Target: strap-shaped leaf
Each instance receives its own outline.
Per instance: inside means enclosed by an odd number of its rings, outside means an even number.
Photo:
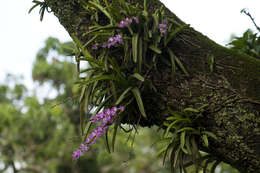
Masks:
[[[184,148],[185,144],[185,137],[186,133],[184,130],[181,134],[180,141],[181,139],[180,145],[181,143],[181,148],[184,153],[188,154],[188,151]]]
[[[159,18],[158,13],[155,13],[152,15],[153,19],[153,27],[152,30],[154,34],[158,28],[159,22]]]
[[[115,126],[114,124],[114,128],[112,140],[112,152],[114,152],[114,148],[117,134],[117,130],[120,124],[120,121],[116,121]]]
[[[90,53],[86,50],[78,39],[74,34],[71,34],[71,36],[73,40],[80,49],[82,52],[84,56],[84,57],[87,61],[95,63],[101,66],[103,65],[103,63],[99,61],[94,59]]]
[[[177,117],[183,117],[181,113],[174,111],[170,107],[168,107],[168,110],[172,116],[173,115],[173,116],[177,116]],[[170,117],[169,117],[170,118]],[[170,119],[169,120],[170,120]]]
[[[108,61],[109,61],[111,65],[110,68],[112,68],[115,72],[116,70],[117,75],[120,77],[120,81],[125,82],[126,79],[125,79],[124,75],[120,69],[120,68],[117,61],[116,62],[115,58],[112,58],[108,57]]]
[[[137,61],[138,51],[138,42],[139,34],[134,34],[132,38],[132,46],[133,60],[136,64]]]
[[[184,120],[184,122],[189,120],[185,118],[181,118],[179,119],[178,119],[172,122],[167,128],[165,135],[165,137],[167,137],[171,128],[174,128],[175,130],[174,125],[176,125],[178,123],[183,122]]]
[[[103,13],[110,19],[110,22],[114,21],[113,20],[113,19],[109,13],[108,14],[107,10],[100,5],[94,2],[90,1],[88,2],[97,8]]]
[[[143,42],[142,37],[139,37],[139,41],[138,46],[139,50],[138,51],[138,72],[141,73],[142,69],[142,64],[143,66],[142,62],[143,64]]]
[[[173,139],[170,137],[166,137],[168,138],[163,138],[158,140],[154,142],[151,146],[153,146],[157,144],[167,144]]]
[[[176,67],[175,60],[175,56],[172,51],[168,48],[169,49],[167,49],[170,56],[172,71],[172,73],[175,74],[176,72]]]
[[[187,77],[189,77],[189,75],[185,68],[179,59],[180,58],[178,58],[174,55],[175,62],[177,63],[177,64]]]
[[[115,105],[119,105],[125,97],[125,95],[133,88],[131,87],[130,87],[126,89],[120,96],[116,102]]]
[[[179,154],[181,149],[181,147],[179,146],[175,153],[175,155],[173,161],[172,167],[173,169],[176,168],[178,159],[179,158]]]
[[[187,131],[191,131],[197,134],[199,134],[198,130],[195,129],[191,127],[185,127],[177,131],[179,133],[180,132]]]
[[[164,46],[168,46],[167,45],[176,35],[177,34],[183,30],[185,28],[189,26],[190,25],[187,24],[183,25],[175,29],[170,35],[166,40],[165,38],[164,45]]]
[[[150,45],[149,48],[150,49],[155,52],[155,53],[160,54],[162,53],[160,49],[153,45]]]
[[[207,131],[202,131],[202,134],[204,134],[216,140],[217,140],[217,136],[211,132]]]
[[[106,131],[105,136],[105,142],[106,148],[109,154],[110,152],[111,154],[109,143],[108,135],[108,131]]]
[[[93,114],[94,115],[95,115],[103,108],[105,104],[109,102],[112,97],[112,95],[111,95],[106,98],[105,99],[96,109]]]
[[[130,12],[129,5],[124,1],[126,0],[119,0],[120,4],[122,5],[124,10],[126,10],[127,15],[130,15],[131,11]]]
[[[199,113],[200,111],[196,109],[188,107],[189,108],[186,108],[182,111],[186,112],[190,112]]]
[[[202,135],[202,138],[205,145],[207,148],[209,146],[208,139],[207,135],[203,134],[205,135]]]
[[[143,82],[144,82],[145,78],[138,73],[134,73],[132,76],[137,79]]]
[[[95,77],[84,82],[83,84],[87,85],[94,82],[102,80],[112,80],[116,81],[119,79],[111,75],[100,75],[96,77]]]
[[[158,151],[156,155],[159,156],[165,152],[167,150],[168,146],[166,146],[164,147]]]
[[[114,29],[116,29],[119,27],[115,26],[111,26],[109,23],[109,25],[103,26],[98,26],[94,28],[93,28],[89,31],[83,34],[83,36],[87,36],[91,34],[92,36],[95,32],[95,34],[108,33],[106,32]],[[111,31],[110,34],[111,36]]]
[[[142,116],[145,118],[147,118],[143,104],[143,103],[139,89],[136,87],[131,90],[132,91],[134,95],[140,111]]]

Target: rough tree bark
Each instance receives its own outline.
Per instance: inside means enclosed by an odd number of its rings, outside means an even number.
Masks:
[[[177,37],[171,46],[175,54],[180,58],[190,75],[188,78],[179,73],[173,77],[167,68],[159,70],[161,72],[152,72],[150,78],[159,89],[159,93],[155,94],[150,91],[142,93],[144,104],[149,120],[141,119],[142,126],[160,125],[167,115],[167,106],[173,107],[178,110],[188,107],[197,108],[204,104],[209,105],[201,120],[201,124],[209,131],[213,132],[218,137],[218,141],[210,141],[210,149],[200,148],[214,155],[218,158],[230,164],[242,172],[260,173],[260,61],[246,55],[238,53],[217,44],[192,28],[188,27],[182,32]],[[76,0],[45,0],[54,13],[58,18],[60,22],[70,34],[75,34],[83,43],[87,39],[82,34],[88,30],[89,17],[82,13],[83,9]],[[210,71],[207,56],[214,56],[214,63],[213,72]],[[154,9],[161,3],[156,0],[148,1],[150,10]],[[179,18],[169,11],[167,11],[167,15],[173,18],[180,24],[185,24]],[[127,0],[135,3],[143,0]],[[135,123],[135,119],[133,121],[127,123]]]

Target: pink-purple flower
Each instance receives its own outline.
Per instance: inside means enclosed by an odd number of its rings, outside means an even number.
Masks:
[[[125,20],[121,21],[120,22],[118,25],[119,28],[123,28],[129,26],[133,21],[134,20],[136,24],[139,24],[139,20],[137,16],[135,16],[131,18],[126,17],[128,18],[125,18]]]
[[[97,50],[98,48],[98,43],[95,43],[92,47],[93,50]]]
[[[163,23],[158,25],[158,29],[159,29],[161,34],[164,35],[167,33],[167,23],[166,19],[163,19]]]
[[[118,44],[123,44],[123,39],[121,35],[119,34],[118,34],[113,37],[109,37],[108,39],[108,43],[104,42],[102,46],[104,48],[109,48]]]
[[[80,149],[78,149],[74,151],[73,154],[73,158],[76,159],[78,159],[81,155],[82,157],[82,153]]]
[[[85,152],[89,150],[90,146],[91,146],[96,143],[97,139],[102,138],[100,137],[108,131],[108,126],[114,123],[115,120],[114,117],[117,116],[119,110],[121,112],[125,110],[125,107],[123,106],[118,107],[120,108],[114,107],[113,107],[110,109],[106,109],[103,111],[97,114],[93,117],[91,118],[90,122],[94,123],[97,122],[97,123],[101,122],[101,125],[97,126],[90,134],[83,144],[81,144],[80,148],[75,150],[73,153],[73,158],[76,159],[81,158],[79,157],[83,155],[83,152]],[[112,39],[111,40],[112,42]],[[114,39],[113,40],[114,42]]]
[[[136,24],[139,24],[139,20],[137,16],[134,16],[133,19],[135,20]]]

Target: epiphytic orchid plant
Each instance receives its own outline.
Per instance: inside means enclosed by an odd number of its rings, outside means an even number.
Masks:
[[[178,67],[186,76],[190,76],[181,62],[167,46],[186,25],[181,25],[166,18],[163,7],[157,10],[152,14],[147,12],[147,4],[145,0],[143,5],[138,4],[134,6],[122,0],[113,0],[110,4],[105,0],[92,0],[82,3],[83,8],[92,16],[91,21],[93,25],[89,27],[89,31],[83,35],[89,39],[84,45],[74,34],[72,37],[80,52],[76,58],[79,68],[82,61],[88,61],[88,66],[86,69],[78,68],[79,76],[78,86],[81,88],[81,94],[79,100],[81,107],[80,120],[81,118],[81,133],[83,137],[83,142],[79,148],[72,154],[75,159],[79,158],[82,154],[88,150],[90,146],[96,142],[103,134],[108,133],[108,129],[114,122],[114,132],[121,126],[120,121],[124,118],[129,117],[134,114],[140,114],[141,117],[146,119],[150,118],[146,114],[142,98],[142,92],[145,88],[150,87],[157,93],[156,89],[148,77],[148,72],[153,69],[157,70],[157,62],[165,63],[168,67],[170,63],[173,75]],[[88,130],[92,123],[103,120],[102,125],[98,127],[88,135]],[[119,110],[118,105],[123,106],[126,110],[119,117],[115,116],[117,112],[111,110]],[[85,108],[87,108],[87,113],[93,112],[94,117],[85,117]],[[112,145],[112,150],[114,147],[116,133],[113,134]],[[137,105],[139,112],[130,105]],[[113,115],[105,112],[113,111]],[[104,18],[109,22],[104,23]],[[99,113],[102,109],[104,112]]]

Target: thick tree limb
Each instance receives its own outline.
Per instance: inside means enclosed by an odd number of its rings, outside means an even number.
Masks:
[[[187,107],[197,108],[207,103],[208,107],[199,121],[207,130],[212,132],[217,135],[219,141],[210,141],[210,149],[200,148],[212,154],[235,167],[242,172],[260,173],[260,61],[246,55],[235,52],[219,45],[205,36],[191,28],[188,27],[178,35],[174,42],[171,43],[172,50],[179,58],[183,63],[190,75],[188,78],[180,72],[173,76],[167,67],[162,66],[159,72],[152,71],[149,76],[158,90],[158,94],[148,90],[141,94],[144,100],[144,104],[149,120],[141,119],[142,126],[160,125],[167,116],[167,107],[170,106],[177,110],[181,110]],[[89,21],[89,17],[84,13],[84,9],[75,1],[71,0],[45,0],[54,13],[68,32],[77,36],[83,43],[88,39],[82,35],[88,30]],[[151,0],[149,8],[151,11],[160,5],[159,1]],[[166,14],[172,18],[180,24],[185,24],[172,13],[168,11]],[[209,57],[215,62],[210,70]],[[127,123],[136,123],[135,118]],[[132,2],[142,1],[138,0]]]

